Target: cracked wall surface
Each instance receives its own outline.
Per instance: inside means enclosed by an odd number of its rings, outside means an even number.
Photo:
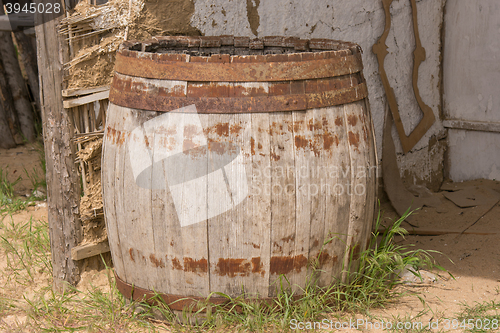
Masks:
[[[335,0],[275,0],[271,1],[257,0],[195,0],[195,10],[190,23],[206,35],[227,35],[259,37],[272,35],[293,36],[303,38],[327,38],[357,42],[363,49],[364,74],[367,81],[377,143],[378,157],[382,158],[382,135],[386,102],[384,90],[379,76],[376,56],[372,52],[372,47],[378,40],[384,29],[385,17],[381,1],[353,0],[349,1]],[[444,147],[429,149],[430,142],[441,139],[445,134],[440,118],[440,76],[441,30],[445,0],[421,0],[417,2],[419,30],[421,42],[426,51],[427,59],[420,65],[418,85],[422,99],[435,112],[436,122],[424,137],[409,154],[402,155],[402,148],[394,126],[393,131],[401,174],[406,180],[427,185],[442,181],[442,172]],[[385,66],[389,81],[395,93],[406,132],[409,134],[418,123],[422,115],[414,95],[412,84],[413,52],[415,44],[410,0],[394,0],[391,6],[392,26],[386,43],[389,52],[385,60]]]

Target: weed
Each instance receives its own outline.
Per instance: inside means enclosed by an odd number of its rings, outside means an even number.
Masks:
[[[22,179],[20,175],[16,180],[12,182],[7,179],[8,169],[7,167],[5,171],[1,168],[0,169],[0,193],[2,193],[5,198],[9,198],[9,199],[13,198],[14,194],[14,186]]]
[[[41,195],[37,194],[39,189],[42,189],[42,194],[46,189],[46,181],[44,176],[40,176],[37,168],[33,167],[32,171],[30,172],[25,168],[24,167],[24,171],[27,177],[30,181],[33,189],[32,195],[33,199],[38,199],[42,200],[45,199],[45,195]]]
[[[500,330],[500,301],[492,301],[480,303],[475,303],[475,306],[470,306],[464,303],[461,304],[463,310],[458,315],[456,320],[450,321],[451,329],[462,329],[471,332],[483,332],[496,331]]]
[[[420,267],[438,267],[430,256],[431,251],[411,250],[408,246],[396,245],[393,238],[397,235],[405,235],[406,231],[400,226],[406,215],[381,234],[377,230],[373,233],[370,247],[360,254],[359,258],[350,258],[353,263],[344,269],[347,278],[325,287],[317,286],[314,273],[304,288],[293,288],[285,276],[280,276],[275,283],[276,297],[269,300],[261,300],[243,295],[236,297],[221,293],[213,293],[204,301],[184,310],[180,318],[169,309],[160,296],[156,295],[156,301],[151,304],[140,303],[126,300],[117,290],[115,280],[107,266],[109,288],[105,290],[94,287],[84,293],[70,286],[61,294],[52,291],[50,278],[39,285],[33,293],[24,295],[15,302],[6,302],[0,297],[0,309],[7,311],[22,311],[29,316],[20,331],[54,331],[63,332],[82,331],[91,332],[114,331],[158,332],[159,324],[152,319],[160,314],[168,321],[168,330],[201,331],[211,330],[254,331],[291,331],[293,322],[321,322],[335,316],[339,321],[342,315],[361,312],[367,315],[370,308],[387,304],[400,294],[394,288],[400,283],[396,273],[409,265],[417,274]],[[8,259],[7,272],[11,282],[23,285],[40,283],[40,275],[50,276],[52,272],[47,222],[31,220],[23,223],[16,223],[12,220],[8,223],[1,222],[0,228],[2,248]],[[209,297],[225,297],[226,303],[215,305],[209,302]],[[423,313],[413,317],[394,317],[399,321],[417,321]],[[413,327],[406,332],[426,332],[426,327]],[[376,224],[376,230],[380,229],[380,215]],[[202,317],[200,321],[192,320]]]
[[[15,224],[11,216],[9,225],[2,222],[3,235],[1,237],[1,245],[4,251],[7,261],[7,268],[10,273],[8,279],[15,279],[16,283],[26,285],[34,282],[35,273],[47,272],[51,272],[52,268],[50,258],[50,242],[48,232],[48,224],[44,221],[38,221],[35,223],[31,217],[28,222]]]
[[[249,301],[248,295],[234,298],[222,293],[215,293],[209,296],[225,297],[228,301],[221,305],[209,304],[208,299],[183,312],[184,322],[189,322],[189,318],[204,316],[204,321],[199,324],[195,322],[194,327],[201,329],[222,329],[235,328],[241,330],[258,331],[265,328],[280,331],[290,330],[292,321],[301,322],[318,322],[326,318],[327,314],[336,313],[363,313],[369,315],[368,310],[374,307],[382,306],[402,294],[394,288],[401,283],[397,274],[407,267],[411,267],[415,275],[420,276],[418,270],[422,268],[445,270],[433,261],[431,254],[436,251],[412,250],[408,246],[396,245],[393,238],[397,235],[404,236],[408,232],[400,225],[411,212],[407,211],[405,215],[381,234],[379,232],[381,219],[379,214],[369,248],[362,252],[357,260],[351,256],[349,267],[343,268],[348,277],[343,283],[340,279],[328,287],[319,287],[311,276],[304,289],[300,289],[298,293],[293,291],[290,283],[285,276],[280,276],[276,282],[277,296],[273,301]],[[413,327],[407,332],[426,332],[427,328],[423,327]],[[333,240],[331,237],[324,245]]]

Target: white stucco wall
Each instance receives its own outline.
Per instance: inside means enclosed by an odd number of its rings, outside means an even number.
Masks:
[[[190,23],[206,35],[231,34],[237,36],[256,36],[252,31],[256,32],[258,37],[269,35],[293,36],[303,38],[329,38],[357,42],[363,49],[364,74],[368,85],[370,103],[374,121],[379,159],[382,155],[382,138],[385,104],[385,95],[378,71],[377,57],[372,53],[372,47],[378,40],[384,30],[385,18],[381,0],[312,0],[308,1],[298,0],[195,0],[195,12]],[[442,136],[444,131],[439,118],[439,108],[440,102],[439,81],[441,38],[441,27],[445,0],[417,0],[420,39],[428,58],[422,63],[419,72],[419,88],[423,101],[432,108],[436,116],[437,121],[425,136],[408,155],[398,157],[402,174],[410,172],[415,179],[422,179],[430,181],[431,176],[437,174],[433,168],[441,168],[443,149],[428,149],[430,136]],[[392,22],[391,30],[386,42],[389,53],[386,57],[385,66],[389,81],[395,92],[401,115],[407,134],[418,124],[422,114],[415,99],[412,86],[413,52],[415,45],[410,0],[395,0],[391,6]],[[257,9],[258,25],[249,23],[247,7],[252,17],[252,7]],[[394,127],[393,130],[397,151],[402,154],[402,149]],[[430,153],[438,163],[429,163]]]
[[[500,123],[500,0],[454,0],[448,1],[445,20],[445,43],[443,75],[444,93],[444,109],[446,118],[472,121],[493,122]],[[476,132],[460,130],[449,130],[449,177],[455,181],[460,181],[477,178],[500,179],[500,133]]]

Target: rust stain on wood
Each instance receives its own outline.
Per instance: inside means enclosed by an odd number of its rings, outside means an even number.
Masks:
[[[285,237],[281,239],[283,242],[287,242],[287,243],[291,241],[292,239],[292,241],[295,240],[295,234],[292,234],[292,235]]]
[[[262,278],[264,276],[265,272],[263,269],[262,271],[263,265],[261,262],[261,258],[259,257],[253,257],[252,259],[251,257],[252,269],[252,273],[259,274],[261,274]]]
[[[252,257],[250,260],[242,258],[219,258],[218,262],[215,269],[215,273],[220,276],[227,276],[231,277],[242,276],[249,276],[250,273],[259,274],[262,276],[266,273],[263,269],[263,265],[260,257]]]
[[[183,268],[178,259],[177,258],[173,258],[172,261],[172,268],[178,270],[183,270]]]
[[[207,273],[208,271],[208,264],[207,260],[203,258],[198,260],[194,260],[194,259],[188,257],[184,257],[184,271],[188,272],[203,273]]]
[[[226,258],[219,258],[217,265],[215,270],[217,275],[233,277],[237,276],[248,276],[251,270],[251,264],[248,260],[244,259]]]
[[[107,136],[113,144],[122,145],[123,145],[124,142],[126,138],[126,136],[125,132],[118,130],[115,129],[108,126],[107,131]]]
[[[335,120],[335,124],[338,126],[342,126],[343,124],[342,118],[341,117],[337,117]]]
[[[233,134],[238,134],[241,130],[242,128],[243,127],[238,124],[236,124],[231,126],[230,127],[230,133]]]
[[[319,267],[321,267],[325,265],[326,263],[330,262],[334,264],[338,261],[338,256],[332,256],[325,251],[320,253],[319,254],[317,257]]]
[[[296,136],[295,137],[295,145],[297,149],[303,148],[303,149],[307,148],[309,144],[308,140],[303,137],[303,136],[298,135]]]
[[[271,257],[270,264],[270,273],[276,275],[283,274],[287,274],[293,271],[297,272],[297,273],[301,271],[307,265],[308,259],[303,255],[299,255],[297,256],[275,256]]]
[[[255,141],[253,137],[250,138],[251,148],[251,155],[255,155]]]
[[[229,124],[227,123],[220,123],[215,126],[215,130],[218,135],[221,136],[229,136]]]
[[[313,119],[309,119],[308,124],[308,128],[310,131],[317,130],[318,130],[322,128],[322,123],[318,121],[314,121]]]
[[[129,255],[132,261],[135,262],[134,253],[133,255],[133,250],[131,247],[129,250]]]
[[[150,257],[151,264],[152,262],[154,266],[158,268],[158,267],[163,268],[165,267],[165,265],[162,259],[158,260],[154,254],[150,254],[149,259]]]
[[[358,148],[359,144],[359,133],[354,133],[351,131],[349,131],[348,134],[348,138],[350,145],[352,145],[356,147],[356,149]]]
[[[280,160],[280,156],[276,154],[273,152],[271,152],[270,155],[273,160],[276,161]]]
[[[348,122],[351,126],[355,126],[357,123],[358,119],[356,115],[349,115],[347,118]]]
[[[331,147],[335,140],[335,139],[329,132],[325,132],[323,135],[323,148],[326,150],[330,150]],[[336,143],[337,145],[337,147],[339,142],[337,137]]]

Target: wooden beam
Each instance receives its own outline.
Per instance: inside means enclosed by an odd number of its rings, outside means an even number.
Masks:
[[[97,101],[101,100],[106,99],[109,97],[109,90],[108,90],[81,97],[77,98],[63,101],[63,104],[64,108],[70,108],[74,107],[91,103]]]
[[[111,88],[108,86],[98,86],[100,87],[85,88],[81,89],[81,88],[70,89],[66,89],[62,91],[62,96],[64,97],[68,97],[81,96],[99,92],[108,90]]]
[[[110,248],[107,240],[96,244],[87,244],[79,246],[72,248],[71,253],[72,260],[78,261],[84,259],[101,254],[105,253],[110,252]]]
[[[446,128],[466,130],[476,131],[500,133],[500,123],[496,122],[489,122],[471,121],[455,119],[447,119],[443,121],[443,126]]]
[[[63,85],[63,62],[68,60],[68,46],[61,38],[57,31],[56,27],[60,20],[55,14],[37,14],[36,38],[37,44],[37,60],[39,70],[41,109],[47,172],[46,174],[49,232],[52,256],[53,278],[53,286],[56,291],[64,291],[68,283],[75,286],[80,279],[79,264],[71,259],[71,249],[79,244],[82,239],[82,233],[79,218],[80,182],[75,163],[75,145],[70,143],[74,130],[71,124],[70,115],[63,107],[61,89]]]

